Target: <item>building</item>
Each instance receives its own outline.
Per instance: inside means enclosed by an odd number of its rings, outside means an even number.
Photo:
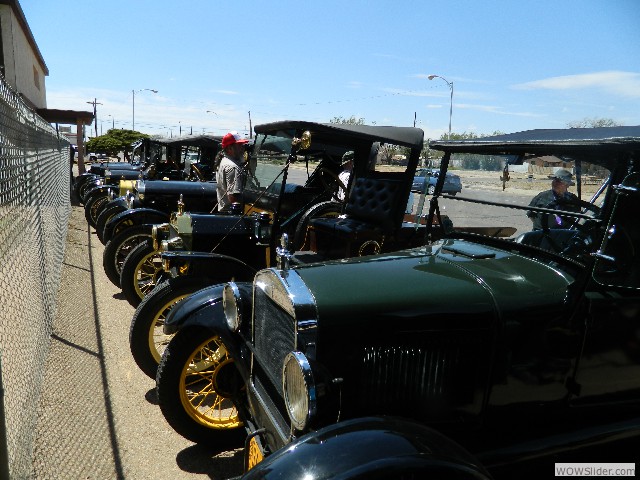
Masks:
[[[49,71],[23,13],[21,6],[17,0],[0,0],[0,71],[4,77],[7,84],[20,94],[26,102],[35,109],[46,109],[46,96],[45,77],[49,75]]]
[[[78,145],[80,153],[84,150],[82,134],[84,125],[92,124],[93,112],[55,109],[47,109],[45,78],[50,74],[48,68],[40,51],[18,0],[0,0],[0,71],[6,84],[21,96],[25,103],[46,121],[53,124],[72,125],[76,126],[76,139],[70,143]],[[84,172],[83,154],[79,154],[78,163],[79,173]]]

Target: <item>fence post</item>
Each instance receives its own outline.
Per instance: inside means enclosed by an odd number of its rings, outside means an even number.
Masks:
[[[0,478],[9,479],[9,466],[8,451],[5,416],[4,403],[4,389],[2,381],[2,352],[0,349]]]

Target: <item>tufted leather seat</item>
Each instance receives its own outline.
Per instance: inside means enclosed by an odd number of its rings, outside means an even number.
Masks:
[[[400,179],[368,177],[361,177],[356,179],[352,187],[345,210],[346,215],[341,218],[317,218],[310,221],[311,234],[317,252],[332,258],[338,258],[358,255],[361,247],[365,242],[374,241],[384,246],[385,239],[392,238],[403,222],[406,199],[401,189],[407,183]]]
[[[345,210],[347,217],[358,219],[362,221],[372,223],[378,226],[383,230],[390,230],[400,223],[403,215],[398,216],[397,207],[399,194],[401,183],[396,180],[368,178],[358,178],[352,188]]]

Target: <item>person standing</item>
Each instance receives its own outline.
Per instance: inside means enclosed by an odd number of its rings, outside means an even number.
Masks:
[[[226,134],[222,140],[222,148],[224,153],[216,172],[218,211],[228,210],[232,203],[241,203],[245,177],[242,163],[244,159],[245,147],[249,140],[243,138],[237,131],[233,131]]]
[[[532,199],[529,206],[574,212],[580,212],[580,207],[582,203],[576,195],[568,191],[568,187],[576,184],[573,181],[573,175],[567,169],[558,169],[554,174],[549,177],[552,181],[550,190],[541,192]],[[526,215],[533,221],[533,230],[551,229],[560,228],[569,228],[575,220],[573,220],[554,214],[529,211]]]

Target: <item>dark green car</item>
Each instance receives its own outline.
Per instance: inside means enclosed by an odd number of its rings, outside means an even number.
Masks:
[[[419,201],[416,225],[425,224],[425,245],[397,252],[299,265],[283,239],[278,267],[259,271],[252,284],[234,282],[204,290],[179,305],[166,320],[165,333],[177,332],[165,353],[160,369],[171,365],[172,349],[189,342],[201,349],[182,364],[188,396],[190,379],[206,370],[211,395],[191,392],[200,405],[224,404],[248,433],[246,446],[247,478],[334,478],[425,478],[430,471],[437,478],[487,478],[544,456],[550,472],[554,461],[634,462],[631,450],[607,451],[606,442],[640,439],[640,126],[586,129],[538,130],[464,141],[434,141],[429,147],[443,152],[440,180],[427,205]],[[499,157],[505,170],[486,174],[487,183],[465,187],[464,197],[441,194],[446,169],[472,157],[479,163]],[[548,188],[559,164],[572,173],[573,204],[528,206],[533,195]],[[563,217],[562,227],[534,230],[527,213]],[[432,234],[445,212],[452,222],[444,233]],[[198,342],[181,335],[188,325],[200,327]],[[214,430],[210,443],[224,441]]]

